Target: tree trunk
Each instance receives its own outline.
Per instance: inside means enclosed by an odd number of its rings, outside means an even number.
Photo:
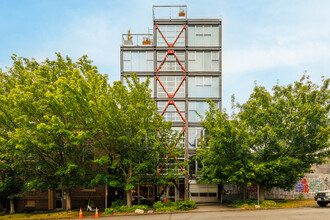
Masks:
[[[126,191],[127,205],[127,206],[129,209],[132,205],[132,195],[131,190],[127,190],[129,191]]]
[[[14,199],[10,199],[10,214],[15,214],[15,208],[14,203]]]
[[[264,196],[265,190],[263,186],[264,185],[259,185],[259,199],[260,201],[264,201],[265,196],[264,198]]]
[[[71,190],[69,189],[67,190],[66,191],[66,210],[71,210]]]

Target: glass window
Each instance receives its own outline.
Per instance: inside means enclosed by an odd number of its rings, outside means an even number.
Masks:
[[[182,118],[185,115],[185,102],[180,101],[176,101],[175,104],[175,106],[171,104],[166,108],[166,110],[163,115],[166,121],[181,122],[183,121]],[[159,101],[157,104],[159,113],[162,113],[168,103],[167,101]],[[176,106],[178,109],[178,110],[174,107]],[[178,111],[179,109],[179,113]],[[181,116],[182,114],[182,117]]]
[[[176,51],[175,53],[176,57],[172,54],[168,54],[167,57],[166,56],[167,51],[157,52],[157,68],[161,68],[158,70],[163,71],[182,71],[182,67],[180,66],[182,65],[184,69],[185,67],[185,52]],[[165,57],[166,57],[166,58],[164,62],[161,66],[161,64],[163,61]],[[178,60],[176,58],[177,56]],[[178,61],[179,59],[180,63]],[[181,65],[180,64],[181,62]]]
[[[209,109],[209,105],[207,102],[203,101],[199,102],[195,101],[190,101],[188,106],[189,108],[188,116],[189,120],[189,122],[197,122],[201,121],[200,115],[203,119],[204,118],[206,111],[210,110]],[[215,103],[218,107],[218,102],[216,102]]]
[[[175,46],[185,46],[185,29],[183,30],[181,34],[180,33],[182,29],[183,29],[183,25],[158,25],[160,32],[158,30],[157,33],[157,46],[161,46],[166,47],[168,46],[165,41],[163,37],[164,36],[168,44],[172,44],[175,42],[174,47]],[[161,33],[164,35],[162,37]],[[177,40],[176,42],[175,43],[176,38]],[[177,38],[179,36],[178,40]]]
[[[143,83],[141,82],[146,82],[146,81],[148,77],[150,82],[149,85],[149,89],[151,93],[151,97],[154,97],[154,77],[139,76],[139,78],[138,76],[140,82]],[[122,81],[123,85],[127,86],[127,83],[124,77],[123,76]],[[129,80],[131,80],[131,77],[128,77]]]
[[[188,53],[189,69],[191,71],[218,71],[219,69],[219,51],[191,51]]]
[[[179,87],[179,88],[175,95],[175,97],[185,97],[185,83],[181,81],[183,80],[183,76],[159,76],[159,78],[160,82],[158,81],[157,86],[157,97],[162,97],[160,98],[168,97],[166,93],[160,83],[164,86],[169,95],[173,95],[177,89],[178,87]],[[179,86],[181,82],[182,82],[181,86],[180,87]]]
[[[190,76],[188,80],[188,87],[189,85],[188,95],[189,97],[204,98],[219,98],[219,77],[207,76],[209,77],[191,76]]]
[[[153,71],[153,52],[149,51],[127,51],[123,52],[123,71],[128,72],[147,71]]]
[[[199,145],[200,141],[201,134],[203,133],[203,129],[200,127],[189,127],[188,130],[188,136],[189,136],[188,140],[189,144],[188,143],[190,149],[191,148],[195,148]]]
[[[191,46],[219,46],[219,26],[217,25],[189,25],[188,28],[188,45]]]

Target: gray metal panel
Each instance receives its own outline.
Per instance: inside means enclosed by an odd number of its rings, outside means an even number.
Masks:
[[[219,103],[219,108],[221,112],[222,110],[222,50],[220,50],[219,53],[219,72],[220,70],[219,79],[219,96],[221,100]],[[222,46],[222,21],[219,26],[219,44],[221,48]]]
[[[185,98],[162,98],[159,97],[155,98],[155,100],[160,101],[167,101],[171,100],[178,101],[185,101]]]
[[[188,100],[191,101],[198,101],[196,102],[206,101],[206,99],[207,99],[214,101],[218,101],[216,102],[221,101],[221,98],[207,98],[209,97],[202,98],[190,98],[189,96]]]
[[[146,76],[154,76],[154,73],[149,71],[150,72],[144,71],[146,72],[133,72],[137,74],[135,75]],[[133,71],[122,71],[122,74],[127,74],[128,75]]]
[[[188,75],[191,76],[219,76],[220,74],[220,72],[218,71],[213,71],[215,72],[209,71],[195,71],[193,72],[188,72]]]
[[[218,51],[222,49],[218,46],[211,47],[211,46],[206,47],[196,46],[188,46],[187,49],[193,51]]]
[[[119,49],[121,49],[121,51],[153,51],[155,49],[154,46],[147,47],[137,46],[123,46]]]
[[[124,51],[120,50],[120,71],[122,74],[123,70],[123,52]]]

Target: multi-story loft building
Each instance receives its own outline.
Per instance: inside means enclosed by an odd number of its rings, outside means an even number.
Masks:
[[[167,121],[173,121],[173,130],[177,130],[183,134],[180,144],[184,145],[185,153],[183,159],[187,159],[194,154],[198,145],[199,139],[203,131],[198,114],[203,116],[208,107],[207,99],[211,99],[214,102],[221,108],[221,88],[222,82],[221,65],[221,29],[222,21],[219,19],[191,19],[187,17],[187,6],[153,6],[153,24],[152,33],[144,34],[123,34],[123,39],[121,49],[121,77],[127,75],[131,72],[135,72],[142,82],[150,77],[150,89],[159,109],[159,113],[163,115]],[[184,193],[185,197],[189,196],[196,201],[218,201],[218,186],[196,184],[196,173],[197,165],[191,163],[189,172],[181,178],[178,184]],[[155,194],[154,190],[151,194]]]

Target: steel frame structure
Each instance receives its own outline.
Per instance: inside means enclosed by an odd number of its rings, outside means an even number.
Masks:
[[[123,53],[126,51],[154,51],[154,67],[153,71],[135,72],[139,76],[148,76],[153,77],[153,95],[156,101],[166,101],[165,109],[159,109],[161,116],[165,114],[169,106],[172,105],[182,120],[173,122],[173,127],[182,127],[182,131],[180,132],[180,136],[174,146],[176,147],[180,138],[184,138],[184,143],[185,153],[184,157],[187,161],[190,155],[195,154],[195,149],[188,147],[189,133],[191,128],[200,127],[200,122],[191,122],[188,117],[189,109],[189,104],[191,101],[196,102],[203,102],[208,98],[218,103],[221,110],[222,85],[221,56],[221,45],[222,39],[221,35],[222,23],[221,19],[187,19],[187,17],[179,18],[156,18],[155,11],[156,8],[171,7],[171,6],[153,6],[153,43],[148,46],[132,45],[134,46],[121,46],[121,76],[128,74],[130,72],[125,72],[123,68]],[[189,31],[190,25],[214,25],[219,27],[219,41],[218,46],[194,46],[188,45]],[[214,77],[218,77],[219,81],[219,96],[214,98],[208,97],[189,97],[188,93],[189,89],[188,82],[190,76],[198,77],[203,76]],[[219,51],[219,71],[193,71],[189,70],[188,51]],[[169,92],[162,80],[162,76],[179,76],[183,77],[173,94]],[[162,32],[163,25],[171,25],[182,26],[181,30],[176,28],[178,36],[170,36],[175,41],[171,42],[167,39],[167,35]],[[182,167],[179,160],[171,154],[168,154],[162,165],[157,171],[158,175],[163,175],[164,167],[170,158],[174,158],[179,167],[178,172],[186,171],[189,167]],[[177,62],[175,70],[167,70],[162,68],[170,56],[176,58],[170,62]],[[187,171],[184,175],[185,183],[184,197],[187,197],[188,193],[189,177]],[[180,112],[176,101],[185,101],[185,108],[184,112]],[[159,86],[166,93],[166,97],[158,97]],[[178,97],[178,91],[184,86],[184,97]],[[176,8],[181,7],[185,8],[186,15],[187,15],[186,4],[179,6],[172,6]],[[178,43],[184,35],[184,45]],[[178,52],[184,52],[184,58],[181,59]],[[159,45],[157,42],[162,39],[166,42]],[[166,147],[171,148],[165,139]],[[161,53],[157,52],[162,52],[165,56],[159,57]],[[181,195],[183,193],[179,190]]]
[[[173,54],[175,57],[177,62],[178,62],[182,69],[183,73],[187,72],[186,71],[182,64],[176,55],[174,49],[170,49],[172,50],[167,50],[167,52],[164,58],[156,70],[156,73],[159,73],[159,71],[161,67],[166,61],[166,59],[169,54]],[[159,77],[159,75],[156,75],[156,79],[160,84],[166,94],[167,94],[168,98],[173,99],[178,91],[185,80],[187,76],[184,76],[182,80],[178,86],[173,94],[169,94],[168,92],[161,81]],[[158,31],[159,32],[169,48],[173,48],[175,44],[186,27],[185,23],[175,40],[172,44],[169,44],[165,37],[159,28],[158,24],[154,25]],[[168,100],[167,104],[163,110],[161,114],[161,116],[163,116],[167,109],[169,105],[173,105],[177,111],[181,118],[184,124],[187,122],[176,105],[174,100]],[[176,157],[170,153],[171,154],[168,154],[164,162],[161,167],[157,173],[157,175],[159,175],[167,161],[170,156],[173,156],[178,164],[182,172],[184,172],[184,170],[180,164],[180,163]],[[168,148],[172,150],[177,144],[186,130],[186,126],[183,126],[183,129],[178,139],[172,149],[169,146],[166,140],[164,140]],[[179,188],[177,186],[177,188],[182,195],[184,195],[183,194]]]

